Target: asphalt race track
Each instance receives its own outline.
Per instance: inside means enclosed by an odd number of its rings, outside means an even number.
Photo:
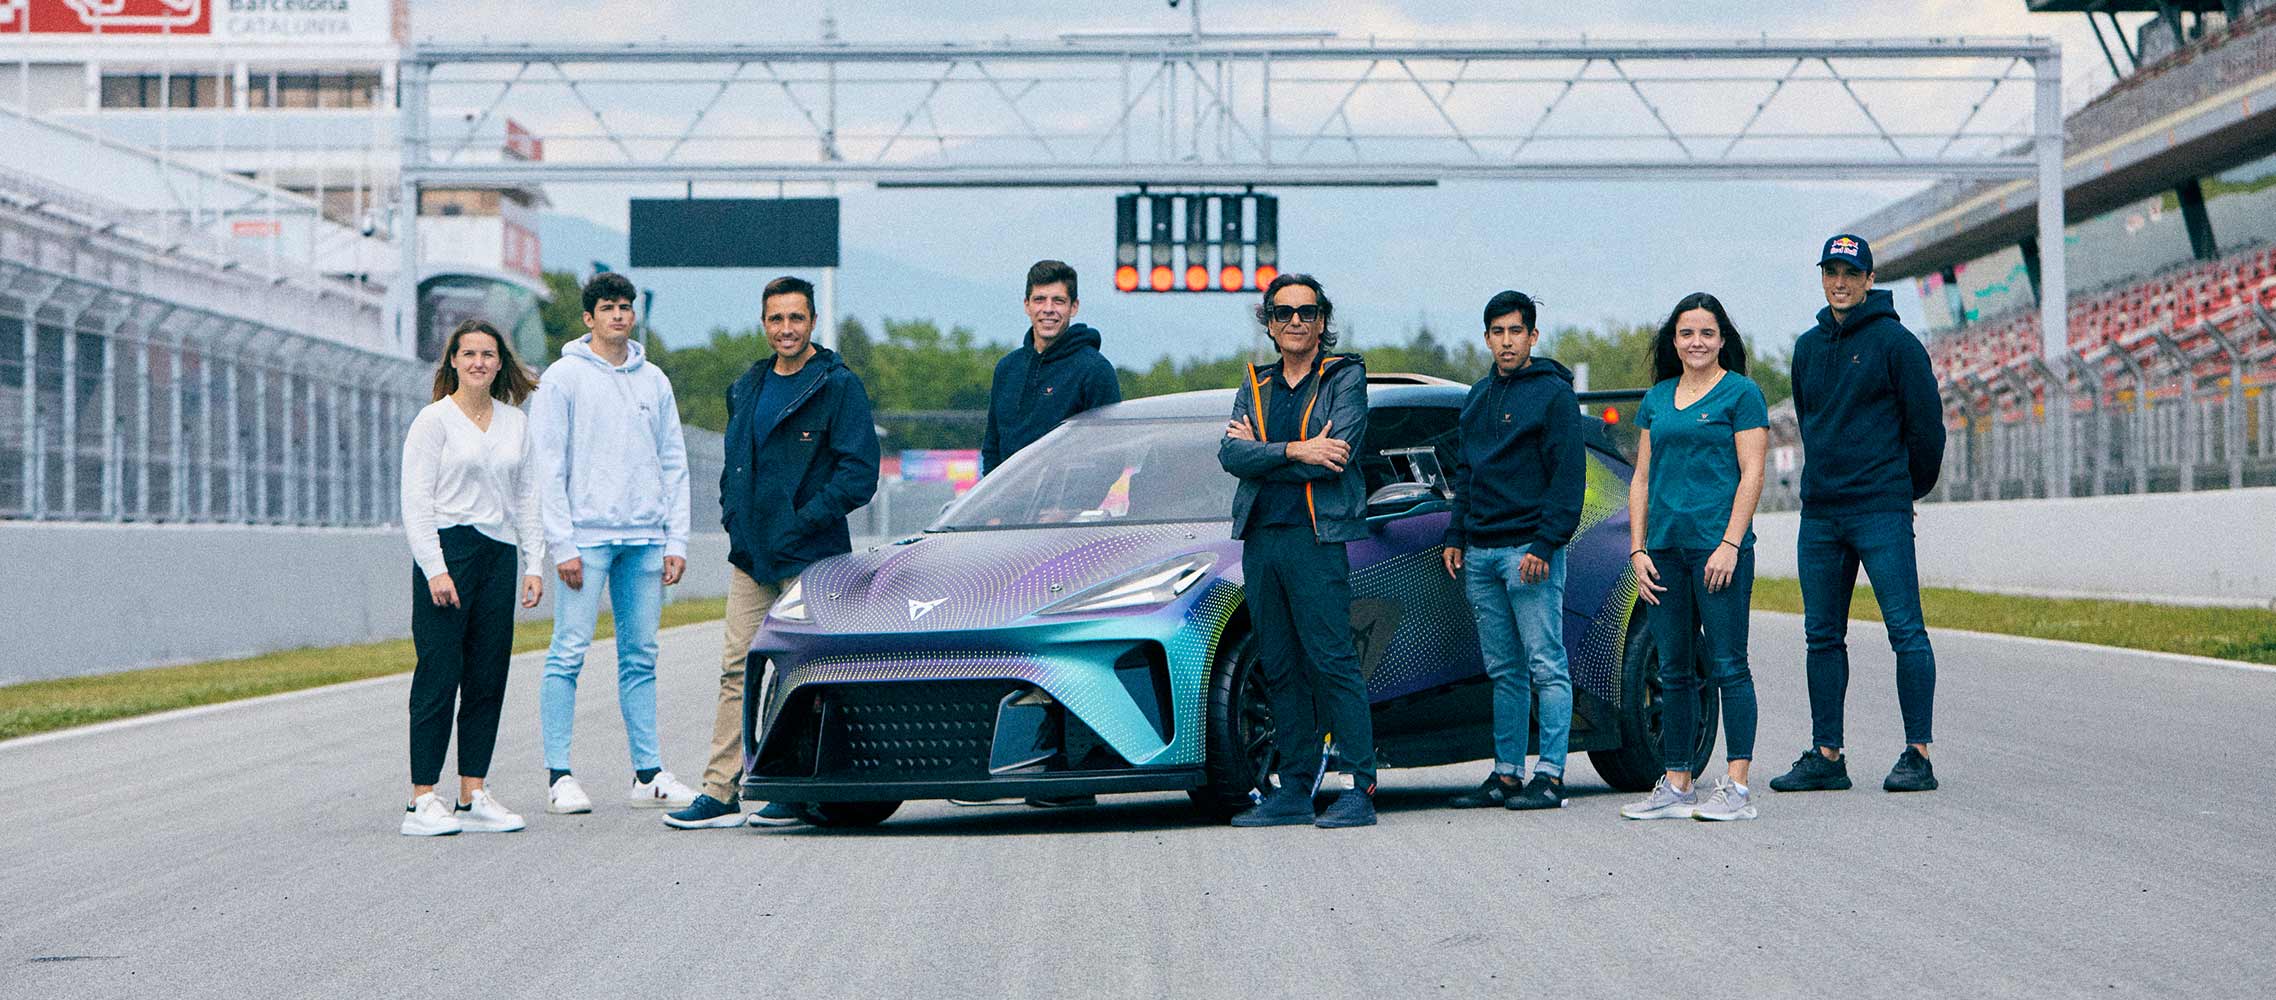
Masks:
[[[530,818],[526,833],[401,838],[407,677],[0,747],[0,997],[993,997],[1824,996],[2263,997],[2276,976],[2275,672],[1939,633],[1938,793],[1890,796],[1878,784],[1900,746],[1889,653],[1876,626],[1853,632],[1852,791],[1780,795],[1766,788],[1808,739],[1798,617],[1758,614],[1752,640],[1763,709],[1757,823],[1622,822],[1615,795],[1576,757],[1569,806],[1556,815],[1445,811],[1438,803],[1481,777],[1482,765],[1385,773],[1382,826],[1359,831],[1241,830],[1194,823],[1181,795],[1129,796],[1080,812],[914,803],[877,831],[672,831],[616,794],[628,779],[608,644],[597,645],[582,688],[577,763],[598,807],[587,817],[545,815],[537,740],[538,654],[517,658],[493,780],[501,799]],[[709,624],[666,632],[660,692],[666,761],[693,783],[707,742],[719,632]]]

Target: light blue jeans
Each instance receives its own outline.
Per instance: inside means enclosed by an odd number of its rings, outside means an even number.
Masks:
[[[661,768],[656,722],[655,667],[658,649],[657,634],[663,594],[662,571],[665,547],[661,544],[608,544],[578,548],[583,564],[583,587],[572,590],[556,578],[548,583],[554,590],[554,630],[541,685],[541,727],[547,768],[569,771],[577,682],[593,637],[605,582],[613,610],[616,633],[618,698],[634,769]]]
[[[1568,749],[1572,710],[1569,664],[1563,638],[1563,604],[1566,569],[1566,550],[1560,546],[1549,560],[1549,574],[1540,582],[1528,584],[1520,580],[1519,569],[1525,547],[1471,547],[1464,550],[1465,590],[1476,620],[1481,651],[1492,689],[1497,774],[1523,775],[1537,697],[1540,735],[1535,773],[1561,779]]]

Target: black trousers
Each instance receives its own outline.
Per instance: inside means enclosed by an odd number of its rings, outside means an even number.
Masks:
[[[459,607],[438,607],[432,601],[425,573],[413,565],[412,632],[417,657],[409,701],[411,778],[414,785],[436,785],[451,737],[453,701],[457,706],[458,770],[463,777],[485,778],[491,762],[511,653],[518,574],[515,548],[484,536],[472,526],[456,525],[439,531],[447,569],[459,596]]]
[[[1354,775],[1357,786],[1372,792],[1377,776],[1370,706],[1351,634],[1349,568],[1345,544],[1319,542],[1310,526],[1270,526],[1249,530],[1242,549],[1246,597],[1271,711],[1283,787],[1313,780],[1323,740],[1332,733],[1337,759],[1331,766]]]

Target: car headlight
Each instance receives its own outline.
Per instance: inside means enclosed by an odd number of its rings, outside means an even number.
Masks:
[[[1065,614],[1093,612],[1165,604],[1179,596],[1204,579],[1217,561],[1217,554],[1205,552],[1186,555],[1129,573],[1092,588],[1044,609],[1041,614]]]
[[[774,603],[769,612],[769,617],[778,620],[793,622],[811,622],[811,615],[803,597],[802,579],[793,581]]]

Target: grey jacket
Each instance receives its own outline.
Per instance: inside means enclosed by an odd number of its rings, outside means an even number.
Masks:
[[[1238,388],[1231,419],[1248,424],[1260,440],[1245,441],[1227,436],[1220,441],[1220,465],[1241,480],[1234,497],[1232,537],[1243,538],[1262,481],[1305,483],[1318,542],[1351,542],[1366,537],[1364,480],[1361,471],[1361,445],[1365,440],[1368,412],[1364,363],[1360,355],[1323,355],[1302,423],[1306,437],[1331,424],[1329,435],[1351,445],[1351,458],[1341,473],[1287,458],[1285,441],[1267,441],[1261,410],[1269,379],[1281,377],[1279,364],[1247,366],[1246,384]]]

